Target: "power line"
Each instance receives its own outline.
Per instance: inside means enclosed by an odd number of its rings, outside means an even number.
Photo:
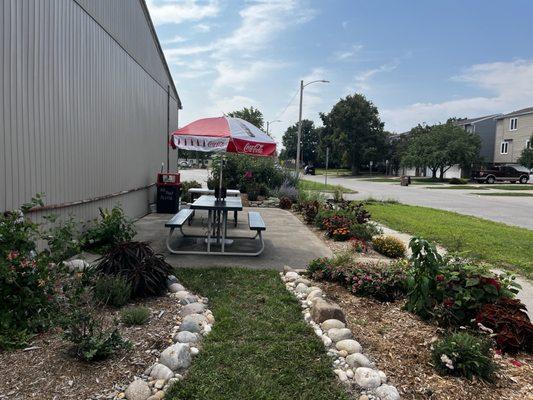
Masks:
[[[281,117],[287,110],[292,103],[298,93],[299,89],[298,87],[297,89],[292,97],[285,108],[284,109],[276,118],[276,119],[280,119]]]

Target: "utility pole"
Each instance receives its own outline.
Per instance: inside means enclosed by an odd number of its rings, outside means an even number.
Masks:
[[[296,171],[296,175],[297,179],[299,177],[300,161],[300,157],[301,135],[301,125],[302,115],[303,95],[304,83],[301,79],[300,90],[299,113],[299,119],[297,137],[297,143],[296,158],[295,167]]]
[[[329,157],[329,147],[327,147],[326,150],[326,154],[325,177],[325,185],[327,189],[327,177],[328,173]]]

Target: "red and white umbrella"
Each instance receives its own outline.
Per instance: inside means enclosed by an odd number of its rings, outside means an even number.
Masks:
[[[176,131],[171,134],[170,144],[174,148],[207,152],[228,152],[246,154],[257,156],[270,156],[274,154],[276,150],[276,142],[268,135],[252,124],[242,119],[229,117],[223,117],[207,118],[197,120]]]

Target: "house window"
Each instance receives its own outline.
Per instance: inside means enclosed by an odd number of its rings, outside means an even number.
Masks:
[[[501,144],[500,153],[503,154],[508,154],[508,141],[502,141]]]
[[[509,129],[511,131],[517,130],[517,128],[518,118],[514,117],[516,118],[510,118],[510,122]]]

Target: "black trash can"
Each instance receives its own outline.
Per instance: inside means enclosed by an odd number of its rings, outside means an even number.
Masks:
[[[157,213],[177,213],[179,210],[179,203],[181,195],[180,173],[158,173],[156,185],[157,187],[157,200],[156,204],[157,208]]]

